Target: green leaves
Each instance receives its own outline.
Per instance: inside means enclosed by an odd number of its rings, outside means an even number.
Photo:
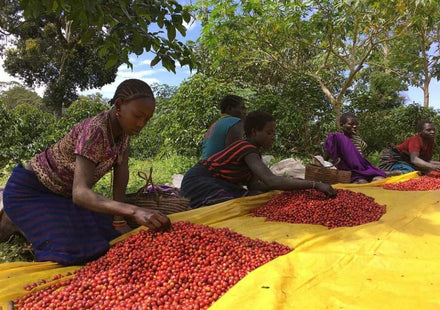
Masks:
[[[192,55],[191,49],[180,41],[175,41],[177,30],[183,36],[187,33],[184,23],[188,23],[192,19],[189,10],[181,6],[178,2],[173,0],[159,1],[124,0],[21,0],[20,5],[26,18],[41,19],[49,15],[54,16],[58,20],[57,24],[62,26],[67,20],[72,21],[72,33],[75,37],[76,42],[85,42],[90,43],[93,34],[97,34],[105,40],[94,43],[101,52],[101,56],[107,55],[106,67],[118,65],[121,61],[128,62],[128,57],[121,56],[120,50],[126,48],[128,53],[134,53],[139,55],[144,51],[158,51],[159,47],[171,52],[167,53],[158,53],[158,60],[165,62],[164,67],[172,71],[175,67],[169,62],[182,60],[192,68],[196,65]],[[162,37],[160,32],[153,32],[148,29],[155,24],[160,29],[165,28],[166,36]],[[6,24],[0,25],[0,29],[7,28]],[[15,14],[19,15],[21,11],[17,10]]]

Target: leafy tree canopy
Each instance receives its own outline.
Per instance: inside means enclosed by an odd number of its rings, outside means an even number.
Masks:
[[[25,19],[38,18],[49,13],[62,17],[70,23],[70,32],[79,34],[81,41],[86,42],[94,39],[97,31],[105,32],[105,40],[98,45],[100,55],[108,55],[107,67],[115,66],[120,61],[130,64],[128,56],[131,52],[140,55],[145,51],[153,51],[156,55],[151,64],[153,66],[161,61],[164,67],[174,72],[175,68],[175,61],[193,68],[194,62],[189,48],[175,37],[178,31],[184,37],[186,33],[185,23],[189,23],[191,19],[190,13],[175,0],[156,1],[130,0],[98,0],[94,1],[84,0],[23,0],[19,1]],[[9,2],[15,2],[10,0],[2,0]]]
[[[122,0],[100,1],[74,0],[62,1],[58,0],[48,1],[22,0],[23,1],[0,0],[0,39],[7,40],[15,47],[7,48],[3,45],[1,51],[6,57],[4,67],[9,74],[22,78],[27,86],[46,85],[45,104],[55,108],[60,116],[62,106],[66,107],[78,98],[77,91],[101,87],[114,81],[118,66],[123,62],[131,66],[128,55],[132,53],[139,55],[146,51],[153,51],[156,55],[150,64],[153,66],[160,62],[168,70],[175,71],[175,61],[193,68],[195,62],[189,47],[176,39],[176,30],[184,37],[186,33],[185,23],[189,22],[191,17],[187,11],[175,1],[138,1]]]

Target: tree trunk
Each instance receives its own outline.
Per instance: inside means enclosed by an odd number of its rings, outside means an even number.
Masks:
[[[429,84],[431,84],[431,78],[429,75],[429,73],[428,73],[426,74],[425,75],[425,83],[423,83],[423,106],[426,108],[430,107],[429,106]]]
[[[335,116],[335,124],[337,128],[340,128],[340,123],[341,109],[341,103],[337,101],[332,102],[333,108]]]
[[[424,101],[424,107],[427,108],[429,107],[429,86],[430,82],[429,81],[425,81],[424,86],[423,84]]]
[[[341,113],[341,102],[336,98],[333,95],[330,91],[325,85],[319,78],[317,75],[310,75],[313,77],[317,80],[319,84],[321,89],[325,95],[330,101],[333,107],[333,110],[335,114],[335,122],[336,128],[340,128],[339,120]]]

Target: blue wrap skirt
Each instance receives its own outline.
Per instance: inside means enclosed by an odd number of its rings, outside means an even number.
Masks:
[[[241,186],[228,182],[228,181],[213,177],[212,173],[203,165],[198,163],[190,169],[183,177],[180,192],[181,197],[190,198],[190,207],[194,209],[203,206],[211,205],[236,198],[245,196],[247,194],[247,190]]]
[[[13,171],[5,187],[3,195],[4,210],[9,217],[22,231],[32,245],[37,261],[53,261],[65,265],[81,264],[93,260],[106,253],[109,248],[109,241],[121,234],[112,227],[112,216],[94,212],[73,203],[72,199],[55,194],[40,183],[34,172],[26,170],[20,163]]]

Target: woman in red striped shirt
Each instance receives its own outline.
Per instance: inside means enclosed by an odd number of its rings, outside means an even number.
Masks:
[[[298,190],[315,188],[330,197],[336,196],[336,191],[328,184],[317,182],[278,176],[274,175],[261,159],[260,148],[270,148],[274,142],[276,129],[274,117],[270,114],[260,111],[253,111],[246,117],[244,128],[247,139],[237,141],[206,159],[199,162],[186,173],[183,179],[180,194],[185,197],[190,199],[190,206],[194,208],[209,205],[236,198],[264,192],[271,190]]]

